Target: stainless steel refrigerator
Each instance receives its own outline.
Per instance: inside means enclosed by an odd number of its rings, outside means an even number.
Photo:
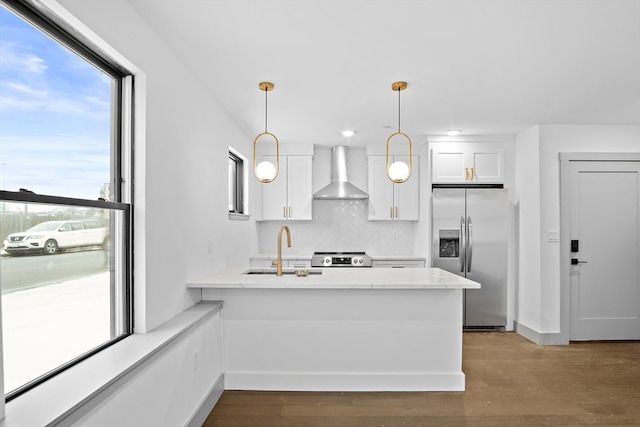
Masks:
[[[508,205],[507,190],[492,188],[434,188],[432,200],[432,266],[446,270],[480,283],[482,288],[465,290],[463,326],[467,329],[498,329],[503,330],[507,322],[507,257],[508,235]]]

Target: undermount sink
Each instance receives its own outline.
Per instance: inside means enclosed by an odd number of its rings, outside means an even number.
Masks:
[[[284,276],[285,275],[295,275],[303,277],[309,275],[318,275],[322,274],[322,269],[318,268],[299,269],[289,268],[283,268],[282,272]],[[242,274],[253,275],[276,275],[276,268],[251,268]]]

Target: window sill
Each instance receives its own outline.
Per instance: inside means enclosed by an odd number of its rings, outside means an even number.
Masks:
[[[231,220],[246,221],[250,219],[250,215],[249,214],[245,214],[231,213],[230,211],[229,215],[229,219]]]
[[[135,369],[141,368],[166,347],[192,330],[222,309],[222,302],[215,301],[198,303],[146,334],[134,334],[54,377],[6,404],[6,417],[0,421],[0,427],[50,425],[58,423],[78,409],[92,398]]]

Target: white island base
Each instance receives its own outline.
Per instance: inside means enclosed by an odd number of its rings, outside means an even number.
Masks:
[[[250,283],[217,285],[206,280],[190,283],[188,287],[201,287],[203,299],[223,301],[223,361],[225,376],[225,389],[234,390],[345,391],[464,391],[465,379],[462,369],[462,302],[463,288],[478,288],[479,284],[470,281],[456,286],[421,286],[361,287],[357,288],[330,286],[293,286],[294,281],[304,282],[305,278],[285,277],[271,280],[282,280],[283,287]],[[369,269],[367,276],[374,273]]]

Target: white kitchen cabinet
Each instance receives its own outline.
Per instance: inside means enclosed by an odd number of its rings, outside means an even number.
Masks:
[[[369,205],[369,220],[394,220],[415,221],[419,220],[419,156],[412,156],[412,172],[410,178],[402,184],[394,183],[386,176],[386,156],[369,156],[368,162],[369,166],[368,175]],[[394,156],[391,162],[400,160],[408,163],[408,156]]]
[[[416,259],[398,259],[396,260],[372,260],[372,268],[425,268],[425,261]]]
[[[280,155],[279,176],[271,183],[260,184],[262,191],[262,220],[312,220],[312,156],[284,156]],[[264,159],[275,163],[275,156],[264,156]]]
[[[464,146],[453,144],[451,148],[436,148],[432,150],[432,183],[504,183],[504,148],[491,145],[477,144]]]

